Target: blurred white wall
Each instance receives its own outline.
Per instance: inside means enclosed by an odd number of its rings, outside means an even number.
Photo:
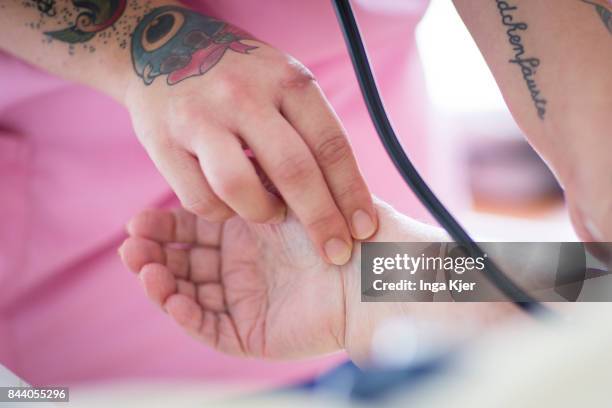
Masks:
[[[495,112],[506,111],[506,107],[494,79],[477,47],[450,0],[431,0],[430,6],[417,31],[417,40],[425,69],[427,86],[434,107],[440,111],[453,113],[462,112]]]
[[[466,150],[469,146],[493,139],[521,139],[522,135],[509,112],[493,77],[470,34],[457,13],[451,0],[431,0],[430,6],[417,31],[417,40],[425,71],[427,88],[432,105],[431,163],[431,175],[430,185],[443,201],[457,216],[465,227],[477,237],[499,240],[515,241],[553,241],[564,240],[573,241],[577,239],[564,208],[556,208],[536,218],[524,219],[515,217],[476,213],[471,206],[471,198],[468,193],[464,162]],[[499,183],[504,183],[505,179],[500,179]]]

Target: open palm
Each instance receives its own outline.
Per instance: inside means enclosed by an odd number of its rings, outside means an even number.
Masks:
[[[163,308],[174,320],[190,334],[204,343],[229,354],[273,358],[288,358],[319,354],[340,349],[344,343],[345,308],[343,276],[347,271],[325,263],[316,252],[299,222],[291,216],[282,225],[260,225],[247,223],[237,217],[222,223],[210,223],[181,209],[173,210],[147,210],[134,217],[128,227],[130,235],[121,248],[122,259],[129,268],[139,274],[148,297]]]

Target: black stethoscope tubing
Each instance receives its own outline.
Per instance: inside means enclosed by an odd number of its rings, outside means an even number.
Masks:
[[[504,273],[500,270],[490,258],[485,256],[483,251],[440,201],[423,179],[406,154],[394,131],[384,108],[370,65],[360,32],[351,7],[349,0],[332,0],[340,26],[342,30],[357,78],[372,121],[381,140],[388,154],[404,180],[428,211],[456,242],[460,244],[469,251],[472,256],[485,258],[485,268],[484,273],[488,280],[493,284],[509,299],[525,312],[541,315],[548,314],[549,310],[516,284]]]

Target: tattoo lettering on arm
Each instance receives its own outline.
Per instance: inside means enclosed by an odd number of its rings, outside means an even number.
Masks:
[[[173,6],[165,6],[154,9],[142,18],[132,35],[131,52],[134,69],[137,75],[142,78],[145,84],[149,85],[159,76],[167,75],[166,79],[167,85],[174,85],[188,78],[203,75],[211,69],[220,61],[227,50],[231,50],[238,53],[246,54],[257,47],[242,43],[241,40],[252,39],[248,34],[226,23],[181,7]]]
[[[582,2],[590,5],[594,7],[597,13],[610,34],[612,34],[612,2],[604,0],[581,0]],[[605,4],[607,1],[607,5]]]
[[[514,58],[507,61],[512,64],[516,64],[520,69],[524,80],[530,93],[535,108],[538,116],[543,121],[547,111],[547,100],[542,97],[542,93],[538,85],[535,77],[541,62],[539,58],[525,56],[525,49],[521,32],[528,30],[528,24],[524,22],[516,22],[514,13],[519,7],[510,5],[508,1],[494,0],[496,4],[501,17],[501,21],[506,30],[508,41],[511,46],[514,53]]]

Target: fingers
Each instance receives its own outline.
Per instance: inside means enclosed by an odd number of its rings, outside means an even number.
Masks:
[[[150,300],[158,306],[163,307],[171,296],[178,294],[186,297],[196,302],[197,290],[195,285],[191,282],[176,278],[169,270],[166,266],[159,264],[149,264],[144,266],[140,272],[139,277],[144,288],[145,293]]]
[[[166,264],[166,256],[161,246],[156,242],[142,238],[136,237],[131,237],[126,239],[119,249],[119,253],[122,260],[126,267],[133,272],[138,273],[145,264],[152,263]]]
[[[140,271],[139,276],[144,288],[146,294],[149,299],[159,306],[163,306],[167,299],[173,294],[180,294],[193,300],[204,309],[219,313],[227,311],[224,298],[222,287],[219,281],[204,283],[198,283],[192,280],[180,279],[167,266],[157,263],[150,263],[143,266]]]
[[[178,208],[173,211],[154,209],[145,210],[138,214],[129,221],[127,225],[127,230],[130,235],[148,239],[162,243],[173,243],[196,244],[218,247],[220,243],[222,225],[218,223],[212,223],[197,217],[193,214],[185,210]]]
[[[204,311],[194,298],[193,294],[188,293],[191,289],[187,283],[183,282],[183,288],[165,266],[157,264],[151,264],[144,266],[140,274],[140,278],[147,296],[151,301],[166,311],[179,325],[192,334],[196,334],[202,326]]]
[[[221,265],[220,254],[217,249],[202,247],[196,247],[188,250],[169,247],[162,247],[159,243],[140,237],[130,237],[124,242],[119,251],[124,264],[132,271],[136,273],[140,272],[145,266],[153,263],[163,265],[177,278],[190,281],[196,284],[215,283],[220,282],[220,271]]]
[[[260,164],[289,206],[294,211],[318,249],[329,262],[339,265],[345,264],[351,256],[352,240],[349,229],[330,192],[321,171],[307,146],[290,124],[277,111],[271,110],[258,115],[260,122],[251,124],[240,129],[241,135],[246,141]]]
[[[246,220],[259,223],[280,222],[285,218],[285,208],[281,200],[266,190],[244,150],[239,140],[235,135],[212,130],[207,132],[207,137],[205,141],[200,141],[192,147],[197,154],[202,170],[216,195],[239,215]]]
[[[173,319],[182,327],[193,334],[199,332],[203,319],[203,310],[192,298],[183,294],[176,294],[169,297],[163,305],[164,308]]]
[[[302,137],[312,152],[315,159],[322,171],[335,201],[350,226],[353,237],[357,239],[366,239],[373,235],[377,228],[377,217],[372,200],[371,195],[361,174],[343,127],[319,88],[313,81],[309,81],[306,85],[298,87],[288,87],[282,98],[281,107],[282,113]]]
[[[152,150],[149,154],[159,170],[165,178],[182,203],[183,207],[193,213],[210,221],[224,221],[235,214],[214,192],[204,176],[197,159],[185,150],[173,146],[163,145]]]
[[[147,297],[154,303],[166,311],[176,323],[193,336],[202,341],[224,352],[240,355],[244,353],[239,340],[234,323],[227,313],[221,284],[215,283],[196,285],[192,282],[178,279],[170,272],[166,266],[158,264],[148,264],[143,267],[139,275]],[[225,334],[222,343],[219,337]]]
[[[223,300],[219,301],[220,291],[220,286],[215,287],[208,285],[200,287],[200,298],[206,295],[206,299],[195,299],[191,288],[186,290],[181,288],[181,280],[177,282],[169,271],[162,265],[151,264],[144,267],[141,273],[141,279],[146,294],[154,303],[164,309],[179,326],[194,337],[224,352],[239,355],[244,354],[234,324],[228,314],[222,311]],[[225,334],[222,343],[219,337]],[[185,288],[190,286],[186,283]]]
[[[225,303],[225,298],[223,293],[223,289],[220,283],[208,283],[204,284],[198,285],[196,294],[196,298],[198,302],[204,309],[219,313],[228,311]]]
[[[166,299],[173,294],[177,293],[177,285],[175,277],[172,274],[165,266],[158,264],[150,264],[143,267],[140,273],[140,278],[146,294],[148,298],[160,307],[165,303]]]
[[[249,159],[245,153],[238,138],[234,135],[221,129],[192,124],[190,130],[201,137],[194,137],[189,147],[197,159],[189,152],[180,148],[164,145],[155,148],[150,154],[157,166],[179,198],[184,208],[210,221],[224,221],[236,213],[248,221],[260,223],[281,222],[285,215],[285,207],[281,200],[266,190]]]
[[[169,297],[166,301],[163,307],[168,313],[179,325],[193,336],[211,346],[222,352],[234,355],[243,355],[245,354],[236,331],[235,324],[227,313],[218,313],[202,309],[194,300],[187,296],[180,294],[176,294]]]
[[[128,222],[127,227],[128,233],[133,236],[137,236],[164,243],[172,242],[192,244],[196,242],[196,217],[191,213],[184,211],[174,213],[166,210],[154,209],[141,211]]]

